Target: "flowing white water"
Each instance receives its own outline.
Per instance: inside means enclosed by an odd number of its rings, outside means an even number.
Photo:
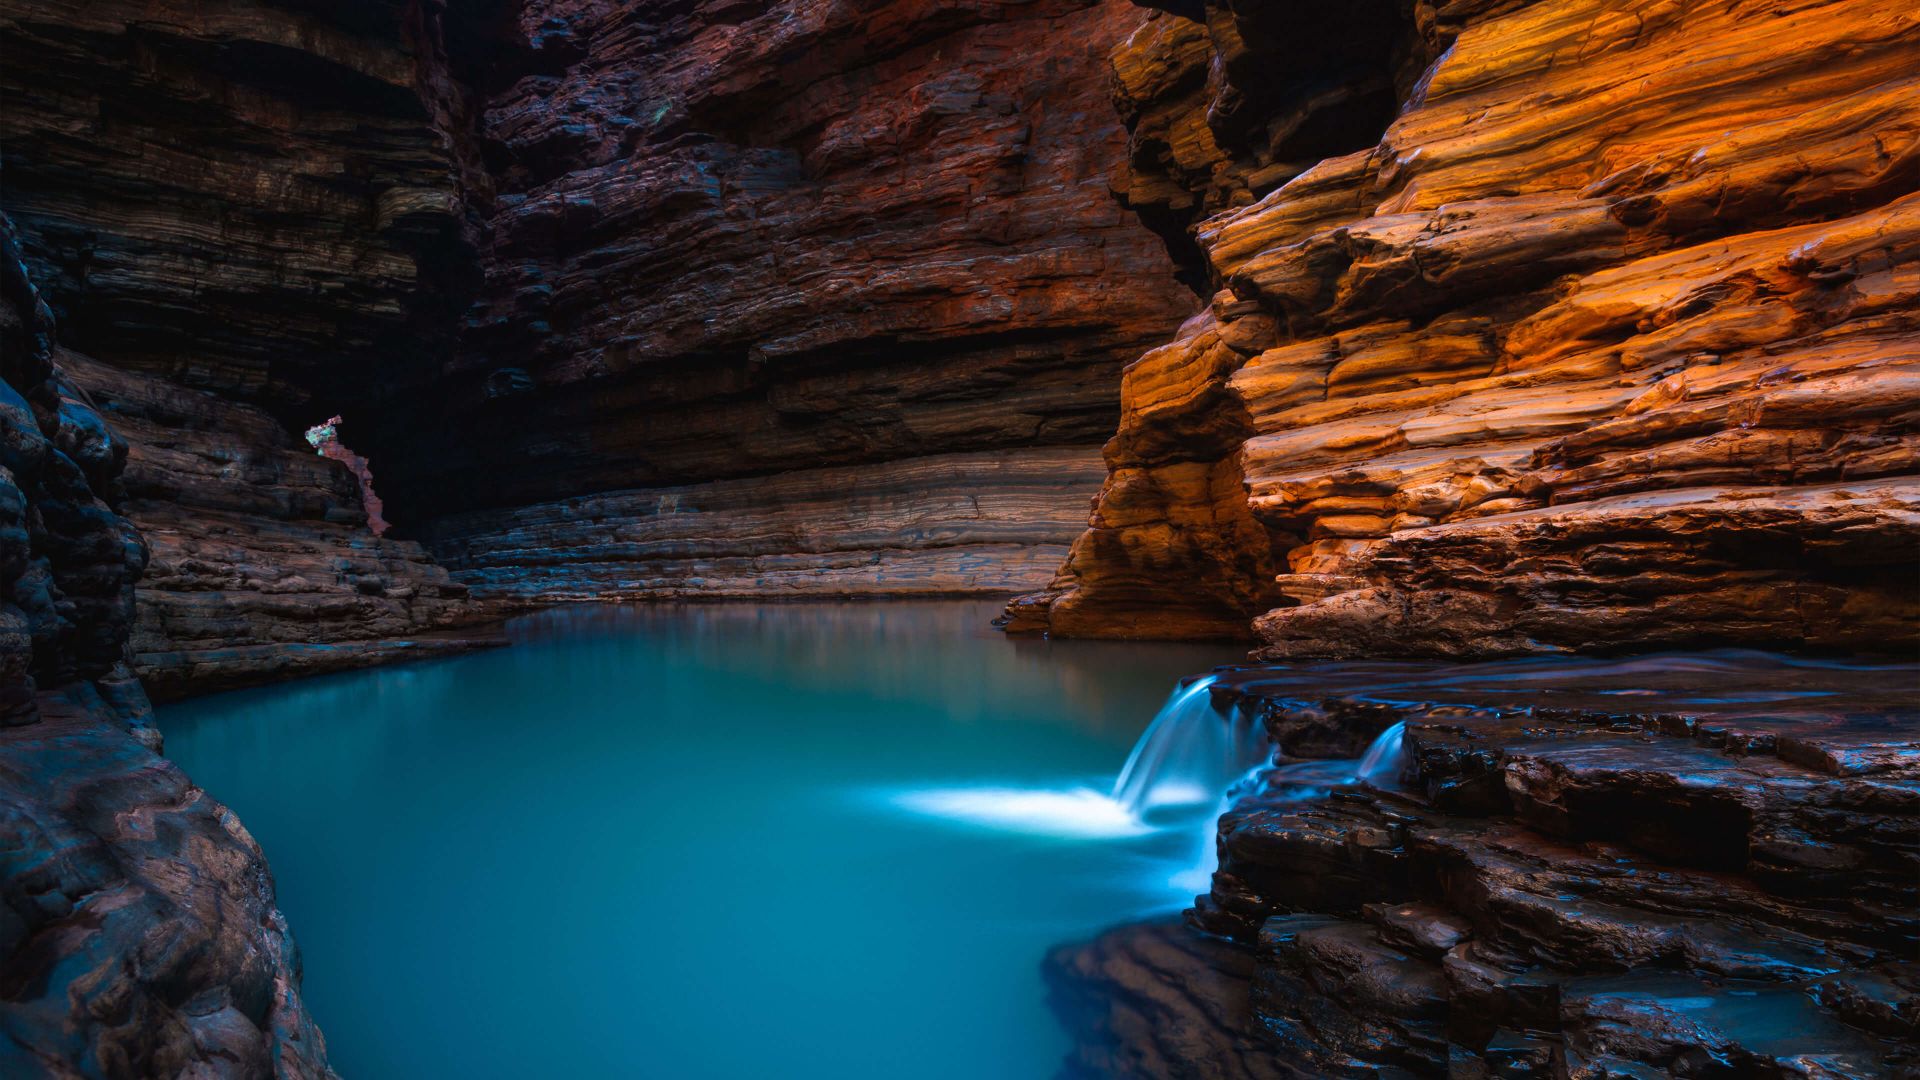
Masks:
[[[1209,888],[1214,871],[1218,868],[1218,822],[1239,800],[1258,795],[1272,802],[1306,801],[1324,796],[1331,787],[1359,782],[1374,787],[1395,784],[1405,765],[1404,722],[1396,722],[1374,739],[1357,763],[1351,759],[1304,761],[1273,767],[1264,762],[1255,766],[1221,794],[1214,813],[1202,823],[1198,857],[1194,865],[1171,878],[1171,885],[1196,893]]]
[[[1175,689],[1136,744],[1116,780],[1110,797],[1132,815],[1140,816],[1156,806],[1202,803],[1212,800],[1254,765],[1265,761],[1270,751],[1265,734],[1257,723],[1236,715],[1222,716],[1212,705],[1210,690],[1218,676],[1208,675]]]
[[[1360,761],[1356,780],[1373,787],[1392,786],[1397,784],[1405,763],[1404,740],[1405,722],[1396,722],[1376,737]]]
[[[1190,893],[1206,889],[1218,864],[1218,820],[1241,800],[1258,795],[1270,801],[1304,801],[1323,796],[1330,788],[1358,783],[1374,787],[1393,787],[1405,767],[1404,724],[1396,723],[1381,733],[1360,758],[1294,762],[1275,767],[1271,762],[1272,747],[1262,724],[1237,710],[1225,715],[1213,707],[1210,691],[1218,677],[1208,674],[1174,690],[1136,743],[1107,795],[1082,786],[1069,789],[1019,789],[996,787],[925,789],[893,794],[892,802],[917,812],[997,829],[1082,838],[1117,839],[1171,830],[1199,832],[1195,859],[1170,876],[1167,884]]]

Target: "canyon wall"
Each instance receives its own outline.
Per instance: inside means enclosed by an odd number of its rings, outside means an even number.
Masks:
[[[746,6],[528,2],[487,36],[447,15],[448,69],[468,96],[466,145],[489,189],[469,195],[485,217],[484,281],[455,356],[389,409],[367,446],[396,526],[416,528],[459,579],[483,593],[519,596],[974,592],[1043,585],[1079,526],[1102,472],[1097,449],[1116,423],[1120,365],[1166,335],[1196,307],[1161,241],[1110,195],[1126,136],[1107,99],[1107,53],[1141,17],[1125,0],[850,4],[797,0]]]
[[[1892,0],[1778,3],[1593,0],[1170,5],[1114,54],[1132,134],[1128,197],[1160,222],[1186,220],[1214,298],[1209,310],[1126,370],[1122,418],[1092,522],[1052,586],[1010,608],[1014,628],[1098,636],[1234,634],[1254,618],[1263,656],[1502,653],[1736,642],[1849,649],[1909,646],[1920,634],[1914,565],[1920,554],[1920,194],[1920,9]],[[1358,19],[1377,44],[1356,60],[1304,29]],[[1386,92],[1403,104],[1344,153],[1325,132],[1358,133]]]
[[[63,3],[17,0],[0,10],[8,62],[0,72],[5,208],[18,224],[25,258],[59,320],[64,369],[130,448],[124,509],[152,549],[133,634],[137,669],[157,697],[229,686],[411,653],[420,634],[466,617],[464,591],[415,544],[373,537],[348,470],[313,453],[295,433],[336,411],[370,408],[387,368],[445,347],[466,294],[457,283],[469,256],[449,148],[416,89],[416,63],[403,41],[405,5]]]
[[[121,512],[128,450],[65,369],[74,356],[55,346],[55,321],[28,274],[12,222],[0,214],[0,962],[0,1075],[20,1076],[270,1075],[329,1078],[323,1041],[299,999],[299,962],[260,849],[233,816],[163,758],[146,697],[130,666],[135,584],[148,560],[139,533]]]
[[[1164,242],[1111,194],[1127,136],[1108,99],[1108,54],[1142,18],[1126,0],[854,5],[796,0],[763,7],[557,2],[166,5],[21,0],[4,8],[5,202],[75,360],[68,368],[131,446],[127,511],[153,548],[135,635],[138,669],[161,696],[388,658],[495,610],[483,601],[625,596],[1000,592],[1043,585],[1065,554],[1104,472],[1097,447],[1114,428],[1121,365],[1175,328],[1197,306]],[[304,448],[297,433],[337,412],[344,442],[371,460],[394,532],[372,536],[344,472]]]

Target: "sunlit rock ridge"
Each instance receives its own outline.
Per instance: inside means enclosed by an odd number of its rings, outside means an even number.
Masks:
[[[1920,11],[1903,2],[1700,3],[1575,0],[1338,4],[1242,2],[1186,6],[1147,22],[1114,56],[1133,130],[1128,199],[1191,219],[1198,266],[1213,290],[1210,309],[1127,369],[1120,429],[1105,451],[1110,471],[1090,523],[1051,589],[1013,605],[1016,627],[1101,636],[1237,635],[1254,619],[1264,656],[1464,655],[1718,642],[1846,648],[1908,646],[1914,641],[1920,268]],[[1331,113],[1350,140],[1368,97],[1389,86],[1400,104],[1348,152],[1313,160]],[[1357,65],[1303,27],[1355,23],[1383,44]]]

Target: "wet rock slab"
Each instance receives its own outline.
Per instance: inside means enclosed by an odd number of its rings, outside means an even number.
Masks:
[[[1338,784],[1306,801],[1283,772],[1220,819],[1220,871],[1188,916],[1187,944],[1166,944],[1172,928],[1124,928],[1050,963],[1057,984],[1072,983],[1077,999],[1110,1001],[1103,1023],[1074,1012],[1078,1060],[1101,1060],[1118,1076],[1162,1076],[1146,1064],[1165,1038],[1113,1020],[1149,1001],[1171,1017],[1168,967],[1113,960],[1152,948],[1200,959],[1212,1000],[1243,1001],[1217,983],[1245,978],[1245,1001],[1196,1060],[1227,1063],[1192,1075],[1540,1077],[1906,1077],[1920,1072],[1920,901],[1920,665],[1831,661],[1727,651],[1624,659],[1524,660],[1462,666],[1376,662],[1225,670],[1212,689],[1217,708],[1248,712],[1266,724],[1281,762],[1352,756],[1391,724],[1404,724],[1403,770],[1391,785]]]

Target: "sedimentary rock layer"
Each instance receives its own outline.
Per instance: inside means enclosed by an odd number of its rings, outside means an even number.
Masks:
[[[1107,1064],[1105,1075],[1510,1076],[1909,1076],[1920,1059],[1920,970],[1913,964],[1920,812],[1911,795],[1920,753],[1914,666],[1821,665],[1746,652],[1604,661],[1513,661],[1454,668],[1382,663],[1230,671],[1214,685],[1214,702],[1264,721],[1282,759],[1352,755],[1393,724],[1404,724],[1404,772],[1384,790],[1339,782],[1292,780],[1285,764],[1219,822],[1220,868],[1191,921],[1246,948],[1220,957],[1219,943],[1186,943],[1166,927],[1127,928],[1054,960],[1053,977],[1080,1007],[1081,1059]],[[1188,1072],[1155,1064],[1184,1039]]]
[[[272,409],[279,419],[304,426],[327,418],[342,400],[364,401],[383,367],[446,339],[457,301],[436,279],[454,273],[460,217],[450,154],[415,86],[415,62],[403,40],[403,2],[382,0],[336,5],[248,0],[219,4],[10,0],[0,18],[9,61],[0,75],[7,208],[22,231],[28,261],[62,321],[63,344],[100,359]]]
[[[1260,617],[1265,655],[1478,654],[1728,640],[1798,646],[1885,647],[1920,637],[1920,606],[1910,569],[1920,552],[1914,477],[1920,470],[1920,84],[1920,14],[1903,2],[1629,3],[1619,0],[1397,4],[1401,63],[1344,70],[1321,88],[1395,85],[1404,105],[1376,146],[1277,171],[1285,136],[1330,99],[1309,87],[1268,99],[1259,139],[1241,124],[1260,59],[1278,56],[1274,24],[1333,4],[1207,6],[1204,24],[1162,14],[1115,55],[1136,114],[1133,189],[1173,207],[1220,208],[1193,230],[1217,293],[1209,311],[1128,371],[1110,478],[1087,532],[1050,590],[1014,606],[1015,626],[1085,634],[1150,637]]]
[[[0,1072],[10,1077],[89,1076],[120,1078],[191,1075],[331,1077],[322,1036],[300,1000],[298,951],[274,899],[273,882],[260,849],[236,818],[141,740],[90,686],[41,694],[38,723],[0,730],[0,895],[6,915],[0,930]]]
[[[1106,53],[1142,16],[1124,0],[854,5],[790,0],[724,13],[707,6],[567,2],[529,4],[482,45],[488,65],[455,48],[449,62],[475,94],[473,144],[489,175],[484,287],[453,361],[420,377],[416,401],[385,413],[361,449],[373,458],[392,519],[458,538],[443,554],[519,548],[514,533],[560,498],[589,498],[606,530],[631,502],[635,531],[652,529],[648,492],[739,479],[729,492],[780,491],[782,473],[817,469],[792,487],[845,476],[847,491],[892,491],[893,506],[853,510],[910,521],[935,515],[968,480],[942,480],[917,493],[900,480],[949,456],[1034,452],[1033,461],[1078,461],[1112,432],[1120,365],[1193,311],[1161,242],[1110,196],[1109,175],[1126,137],[1106,98]],[[664,588],[740,587],[755,572],[654,551],[642,576]],[[1084,493],[1065,475],[1049,504],[1027,470],[1005,502],[1034,508],[1028,532],[1056,544],[1051,524],[1063,513],[1084,516]],[[1035,551],[1008,547],[1004,571],[980,576],[921,560],[929,588],[992,588],[1034,579]],[[547,558],[521,582],[582,594],[605,579],[592,559]],[[836,553],[820,564],[823,590],[865,589],[852,566]],[[803,570],[816,543],[781,553],[759,544],[737,550]],[[881,573],[914,538],[875,536],[868,550]],[[797,573],[778,576],[774,592],[804,587]],[[716,522],[721,556],[735,527]],[[485,538],[486,514],[498,514],[497,539]]]
[[[259,409],[154,376],[128,371],[62,349],[62,367],[128,446],[123,510],[143,535],[151,556],[136,596],[137,621],[132,635],[136,670],[157,699],[360,665],[370,661],[470,645],[474,639],[433,633],[476,620],[483,612],[467,602],[467,592],[416,543],[377,536],[370,532],[355,475],[339,460],[318,455]]]
[[[1064,555],[1105,472],[1096,449],[1087,448],[948,455],[665,488],[613,492],[495,512],[458,515],[435,522],[430,543],[451,572],[483,598],[548,599],[637,598],[682,596],[897,595],[1003,592],[1045,584]]]
[[[135,666],[157,696],[212,689],[395,655],[396,642],[456,619],[464,593],[415,546],[372,537],[345,467],[317,456],[293,434],[351,402],[373,409],[387,368],[445,350],[464,294],[454,286],[464,247],[451,151],[419,91],[401,3],[171,5],[24,1],[0,12],[8,63],[0,74],[6,206],[21,227],[24,257],[60,320],[61,362],[77,392],[106,414],[128,459],[124,512],[145,536],[154,557],[138,595]]]
[[[796,0],[755,7],[557,0],[524,4],[355,3],[322,9],[297,0],[254,0],[213,8],[27,1],[4,12],[7,200],[73,349],[155,382],[127,397],[180,402],[126,425],[155,491],[238,454],[254,483],[269,459],[284,472],[290,435],[337,412],[372,468],[398,535],[459,538],[445,552],[480,584],[556,500],[591,498],[606,529],[629,503],[647,531],[644,492],[739,480],[728,498],[846,478],[846,490],[809,495],[815,522],[834,498],[870,521],[952,520],[955,494],[1006,474],[1015,487],[986,495],[998,537],[963,542],[846,529],[871,540],[863,552],[810,539],[796,523],[763,534],[796,538],[793,550],[729,540],[732,522],[685,559],[657,548],[637,575],[607,570],[619,557],[544,555],[512,575],[516,594],[586,595],[644,580],[648,591],[794,591],[1003,590],[1041,585],[1068,517],[1084,513],[1082,477],[993,468],[914,487],[947,459],[1034,450],[1033,462],[1077,462],[1112,431],[1120,364],[1174,328],[1195,307],[1162,243],[1110,194],[1126,136],[1107,99],[1107,53],[1142,17],[1126,0],[856,5]],[[137,502],[135,520],[187,549],[228,548],[219,571],[153,574],[140,651],[161,668],[240,673],[344,658],[303,646],[428,630],[437,615],[375,616],[362,601],[294,604],[275,582],[304,579],[346,536],[286,507],[246,508],[232,491],[211,516]],[[431,596],[436,579],[392,567],[341,572]],[[234,405],[252,410],[224,443],[185,435]],[[289,646],[240,656],[242,635]],[[378,562],[418,560],[368,543]],[[852,507],[880,491],[892,505]]]
[[[61,367],[52,315],[28,276],[10,221],[0,215],[0,612],[0,1075],[136,1077],[166,1075],[330,1076],[322,1041],[299,998],[299,964],[259,849],[235,819],[160,757],[148,699],[130,670],[134,585],[148,557],[137,531],[118,511],[127,449]]]

